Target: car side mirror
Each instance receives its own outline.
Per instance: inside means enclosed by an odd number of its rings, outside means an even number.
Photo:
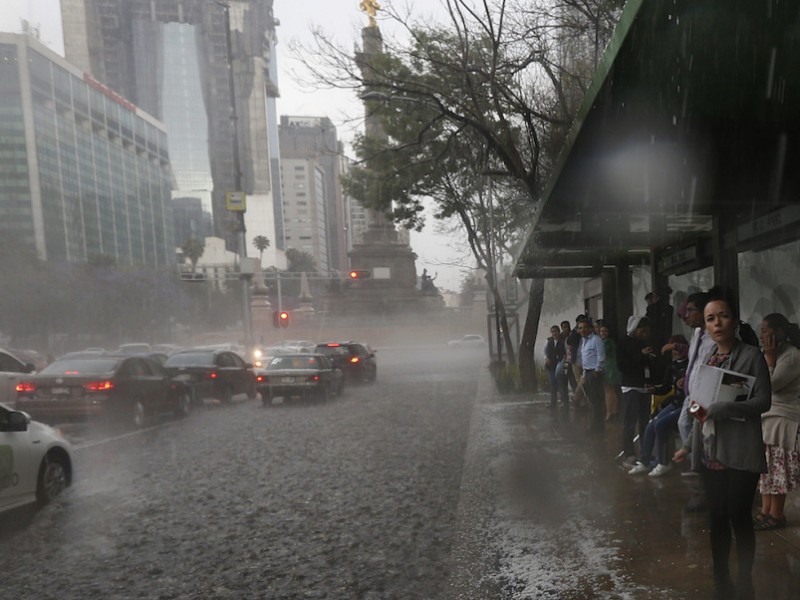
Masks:
[[[15,411],[8,414],[8,431],[17,432],[22,432],[27,431],[30,421],[30,417],[24,412]]]
[[[32,373],[36,371],[36,366],[32,363],[26,363],[25,365],[26,373]]]
[[[246,363],[245,366],[248,369],[253,369],[254,367],[252,363]]]

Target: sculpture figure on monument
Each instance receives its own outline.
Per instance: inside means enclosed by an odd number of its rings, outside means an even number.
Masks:
[[[421,276],[421,290],[423,294],[430,295],[435,295],[439,293],[436,287],[433,282],[438,276],[438,272],[434,277],[430,277],[427,273],[427,269],[425,267]]]
[[[380,10],[380,6],[377,0],[361,0],[360,5],[361,10],[366,13],[369,17],[369,27],[377,27],[377,24],[375,18],[378,10]]]

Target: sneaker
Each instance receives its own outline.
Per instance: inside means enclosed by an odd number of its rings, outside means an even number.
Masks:
[[[635,464],[628,472],[629,475],[634,475],[646,473],[651,470],[648,466],[638,460]]]
[[[658,464],[653,470],[649,472],[648,477],[659,477],[664,475],[668,473],[672,470],[672,466],[668,464]]]

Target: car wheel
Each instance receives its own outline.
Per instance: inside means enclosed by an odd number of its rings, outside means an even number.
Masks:
[[[247,396],[248,400],[255,400],[257,396],[258,393],[256,387],[255,382],[252,382],[248,388],[247,392]]]
[[[57,454],[49,453],[43,460],[40,466],[37,481],[36,498],[38,503],[43,505],[50,502],[67,487],[69,479],[67,463],[65,459]]]
[[[147,422],[147,417],[145,408],[141,401],[136,400],[132,408],[132,420],[134,427],[141,428],[145,426]]]
[[[185,393],[181,393],[178,399],[178,404],[175,411],[176,416],[181,417],[186,417],[191,413],[192,399],[188,392],[183,392]]]

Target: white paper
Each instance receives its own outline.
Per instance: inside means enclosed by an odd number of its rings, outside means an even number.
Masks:
[[[755,380],[753,376],[703,364],[699,364],[691,375],[692,379],[694,392],[691,397],[692,401],[706,408],[718,401],[726,401],[730,402],[747,400],[751,395]]]

